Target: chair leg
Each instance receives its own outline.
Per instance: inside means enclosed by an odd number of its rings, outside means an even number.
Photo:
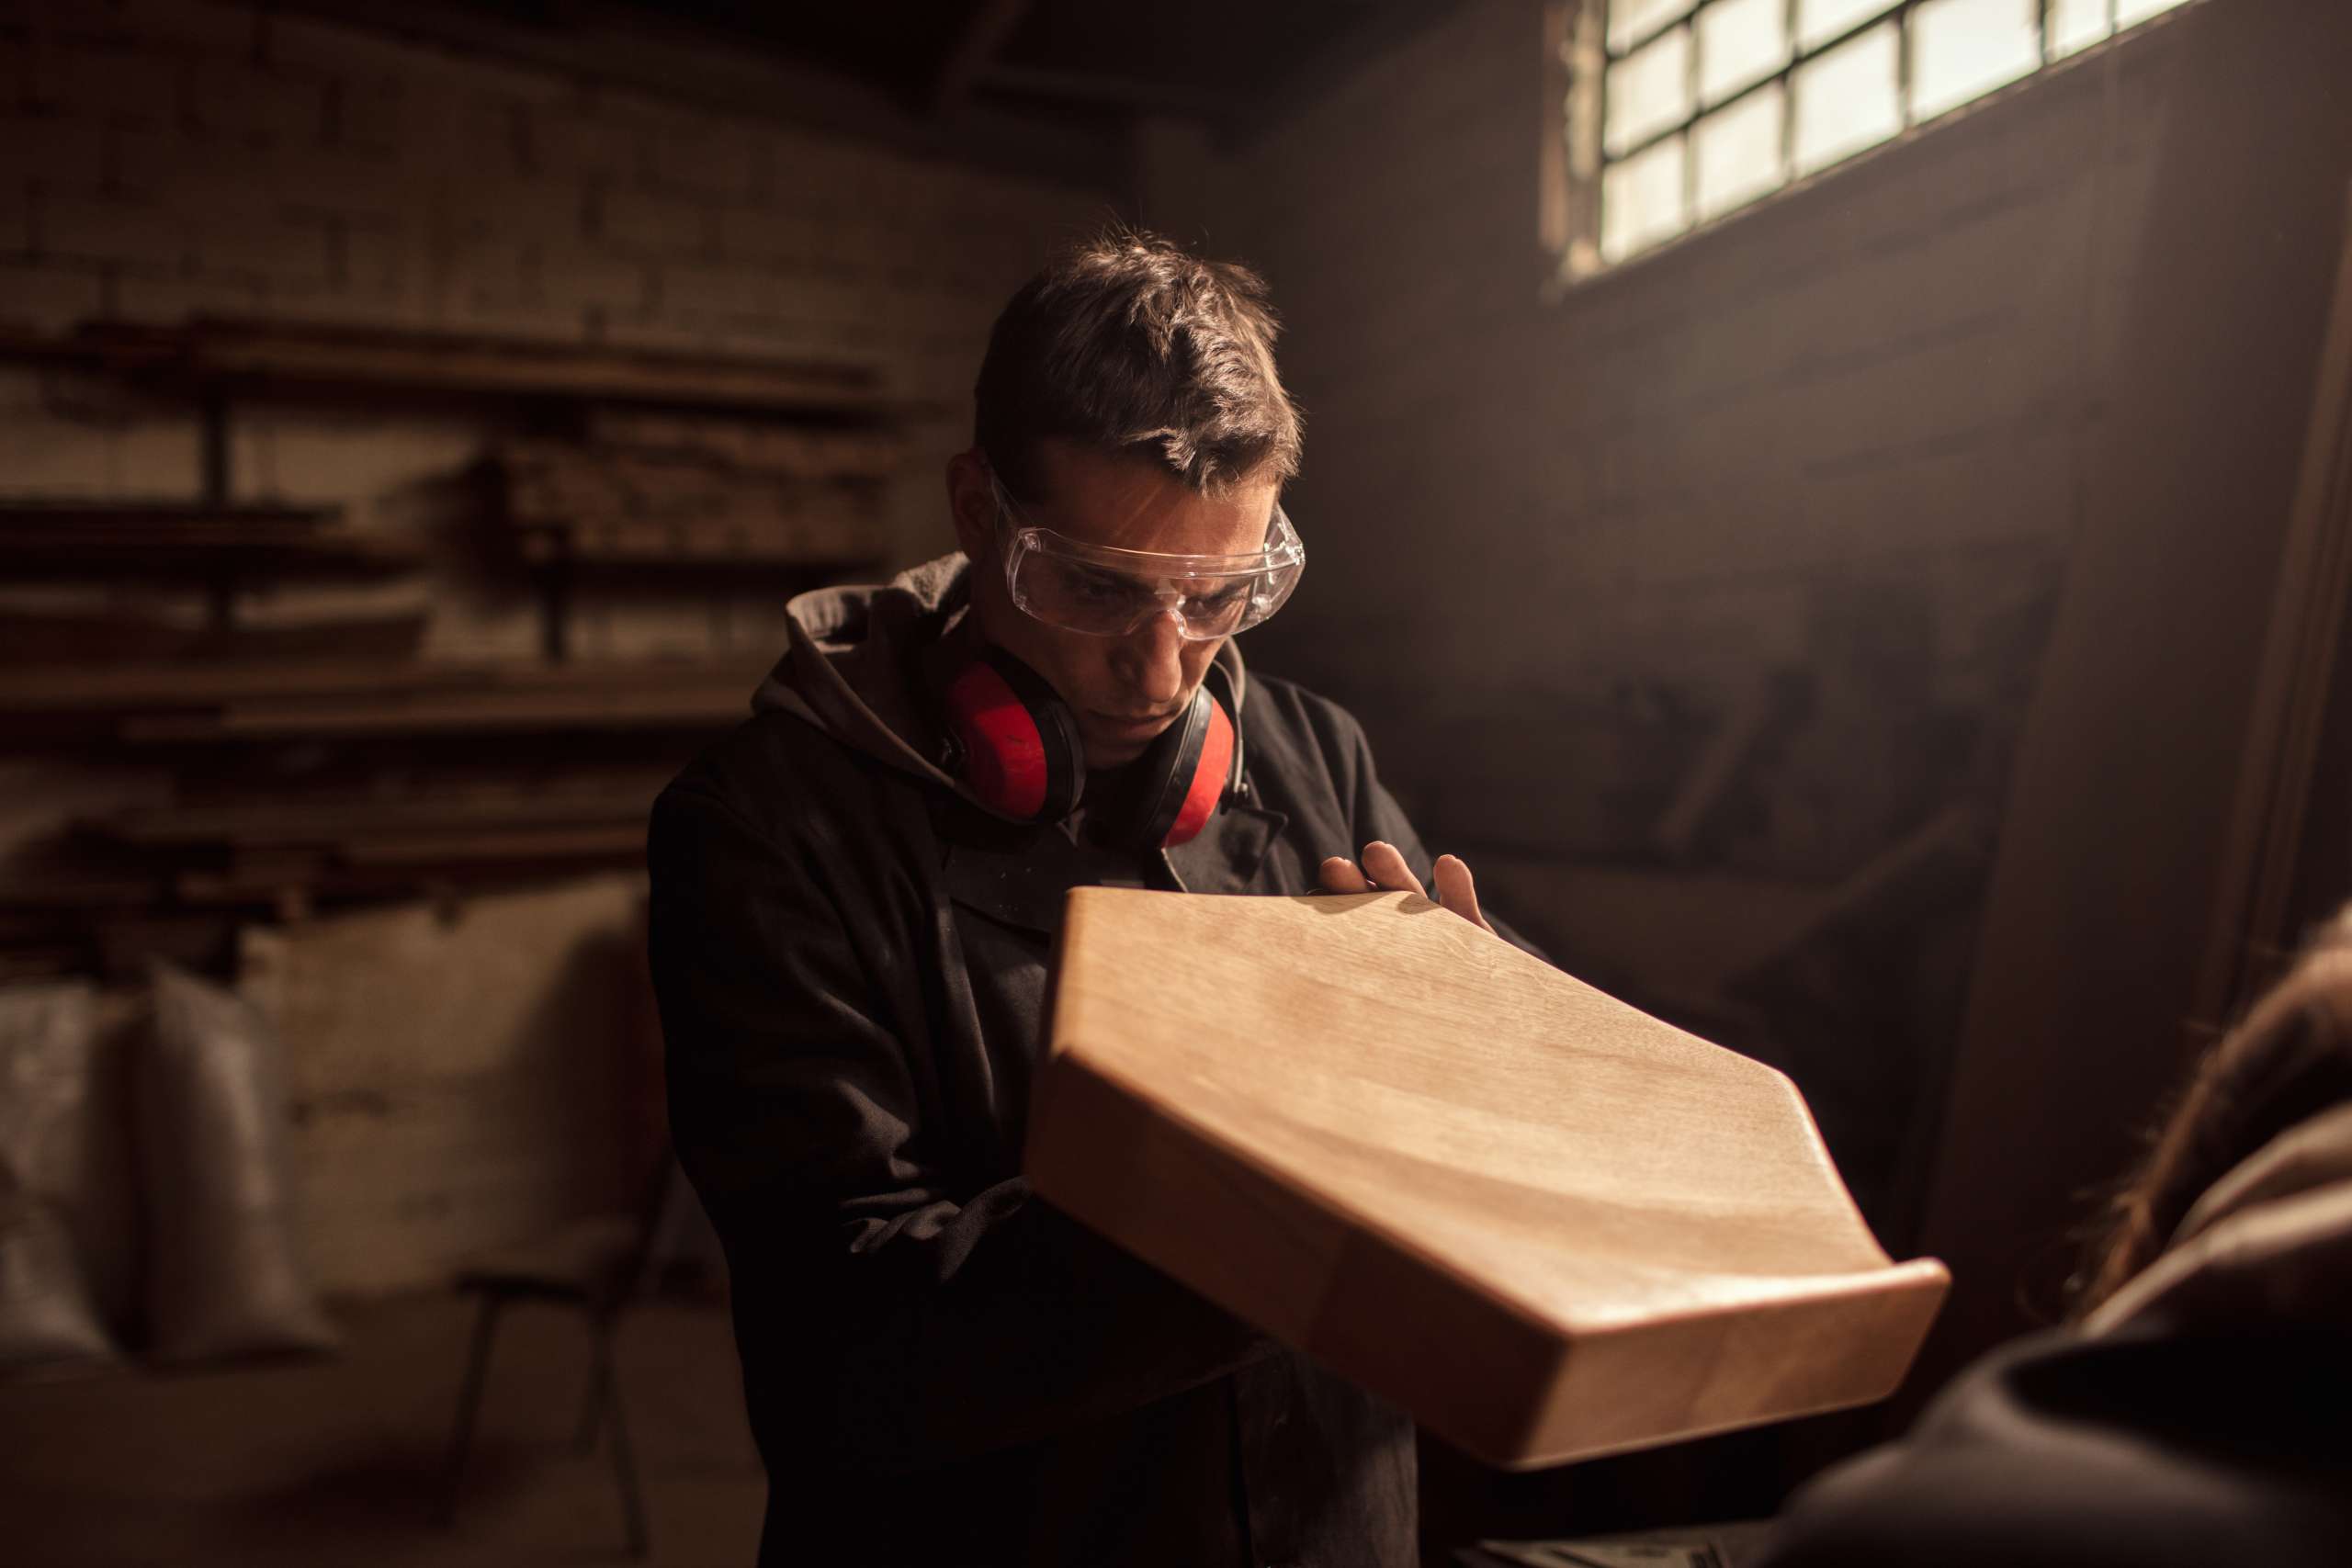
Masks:
[[[575,1451],[583,1457],[593,1452],[611,1395],[611,1371],[609,1359],[601,1353],[593,1356],[588,1385],[574,1438]],[[605,1331],[601,1328],[595,1331],[601,1336]]]
[[[632,1448],[626,1421],[624,1403],[613,1363],[613,1319],[605,1319],[597,1325],[595,1339],[600,1380],[605,1390],[605,1404],[609,1416],[616,1478],[625,1516],[629,1554],[641,1560],[650,1553],[650,1533]]]
[[[438,1520],[444,1529],[454,1527],[462,1478],[472,1441],[501,1305],[499,1299],[486,1296],[475,1325],[466,1376],[462,1386],[449,1450],[447,1457]]]

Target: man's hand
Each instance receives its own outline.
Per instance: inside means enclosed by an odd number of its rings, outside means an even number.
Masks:
[[[1375,840],[1363,847],[1361,864],[1343,856],[1328,857],[1318,867],[1318,880],[1325,890],[1335,894],[1403,890],[1429,897],[1398,850],[1385,841]],[[1480,913],[1473,876],[1465,863],[1454,855],[1440,855],[1433,864],[1436,903],[1492,933],[1493,929]]]

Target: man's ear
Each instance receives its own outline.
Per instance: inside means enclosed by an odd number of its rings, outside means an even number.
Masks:
[[[978,562],[985,558],[996,530],[997,505],[989,464],[976,446],[956,454],[948,460],[945,476],[951,517],[959,547],[969,559]]]

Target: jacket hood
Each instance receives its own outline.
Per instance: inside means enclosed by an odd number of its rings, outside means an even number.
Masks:
[[[883,762],[981,804],[939,764],[944,736],[931,693],[959,644],[977,635],[969,621],[969,563],[960,551],[931,560],[881,584],[825,588],[798,595],[788,604],[788,648],[752,695],[754,712],[782,709],[814,724],[836,739]],[[1246,697],[1246,679],[1239,652],[1229,639],[1216,656],[1232,691],[1237,723]]]

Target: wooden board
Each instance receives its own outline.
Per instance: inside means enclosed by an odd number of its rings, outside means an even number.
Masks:
[[[1069,895],[1027,1149],[1028,1171],[1044,1196],[1201,1292],[1397,1404],[1450,1441],[1498,1466],[1528,1468],[1883,1398],[1908,1367],[1949,1283],[1933,1259],[1891,1265],[1855,1210],[1793,1086],[1781,1075],[1642,1014],[1412,895],[1225,898],[1086,887]]]
[[[456,396],[573,400],[637,405],[722,408],[780,414],[889,416],[909,406],[885,395],[878,372],[867,364],[602,348],[511,337],[329,326],[266,320],[199,317],[180,327],[89,324],[69,338],[0,341],[0,355],[79,361],[198,389],[223,388],[293,394],[311,389],[375,390]]]
[[[342,525],[338,508],[262,503],[215,507],[193,501],[157,499],[83,501],[0,497],[0,545],[14,572],[24,575],[178,574],[223,567],[292,572],[378,572],[412,568],[424,560],[423,545],[410,536],[357,531]]]

